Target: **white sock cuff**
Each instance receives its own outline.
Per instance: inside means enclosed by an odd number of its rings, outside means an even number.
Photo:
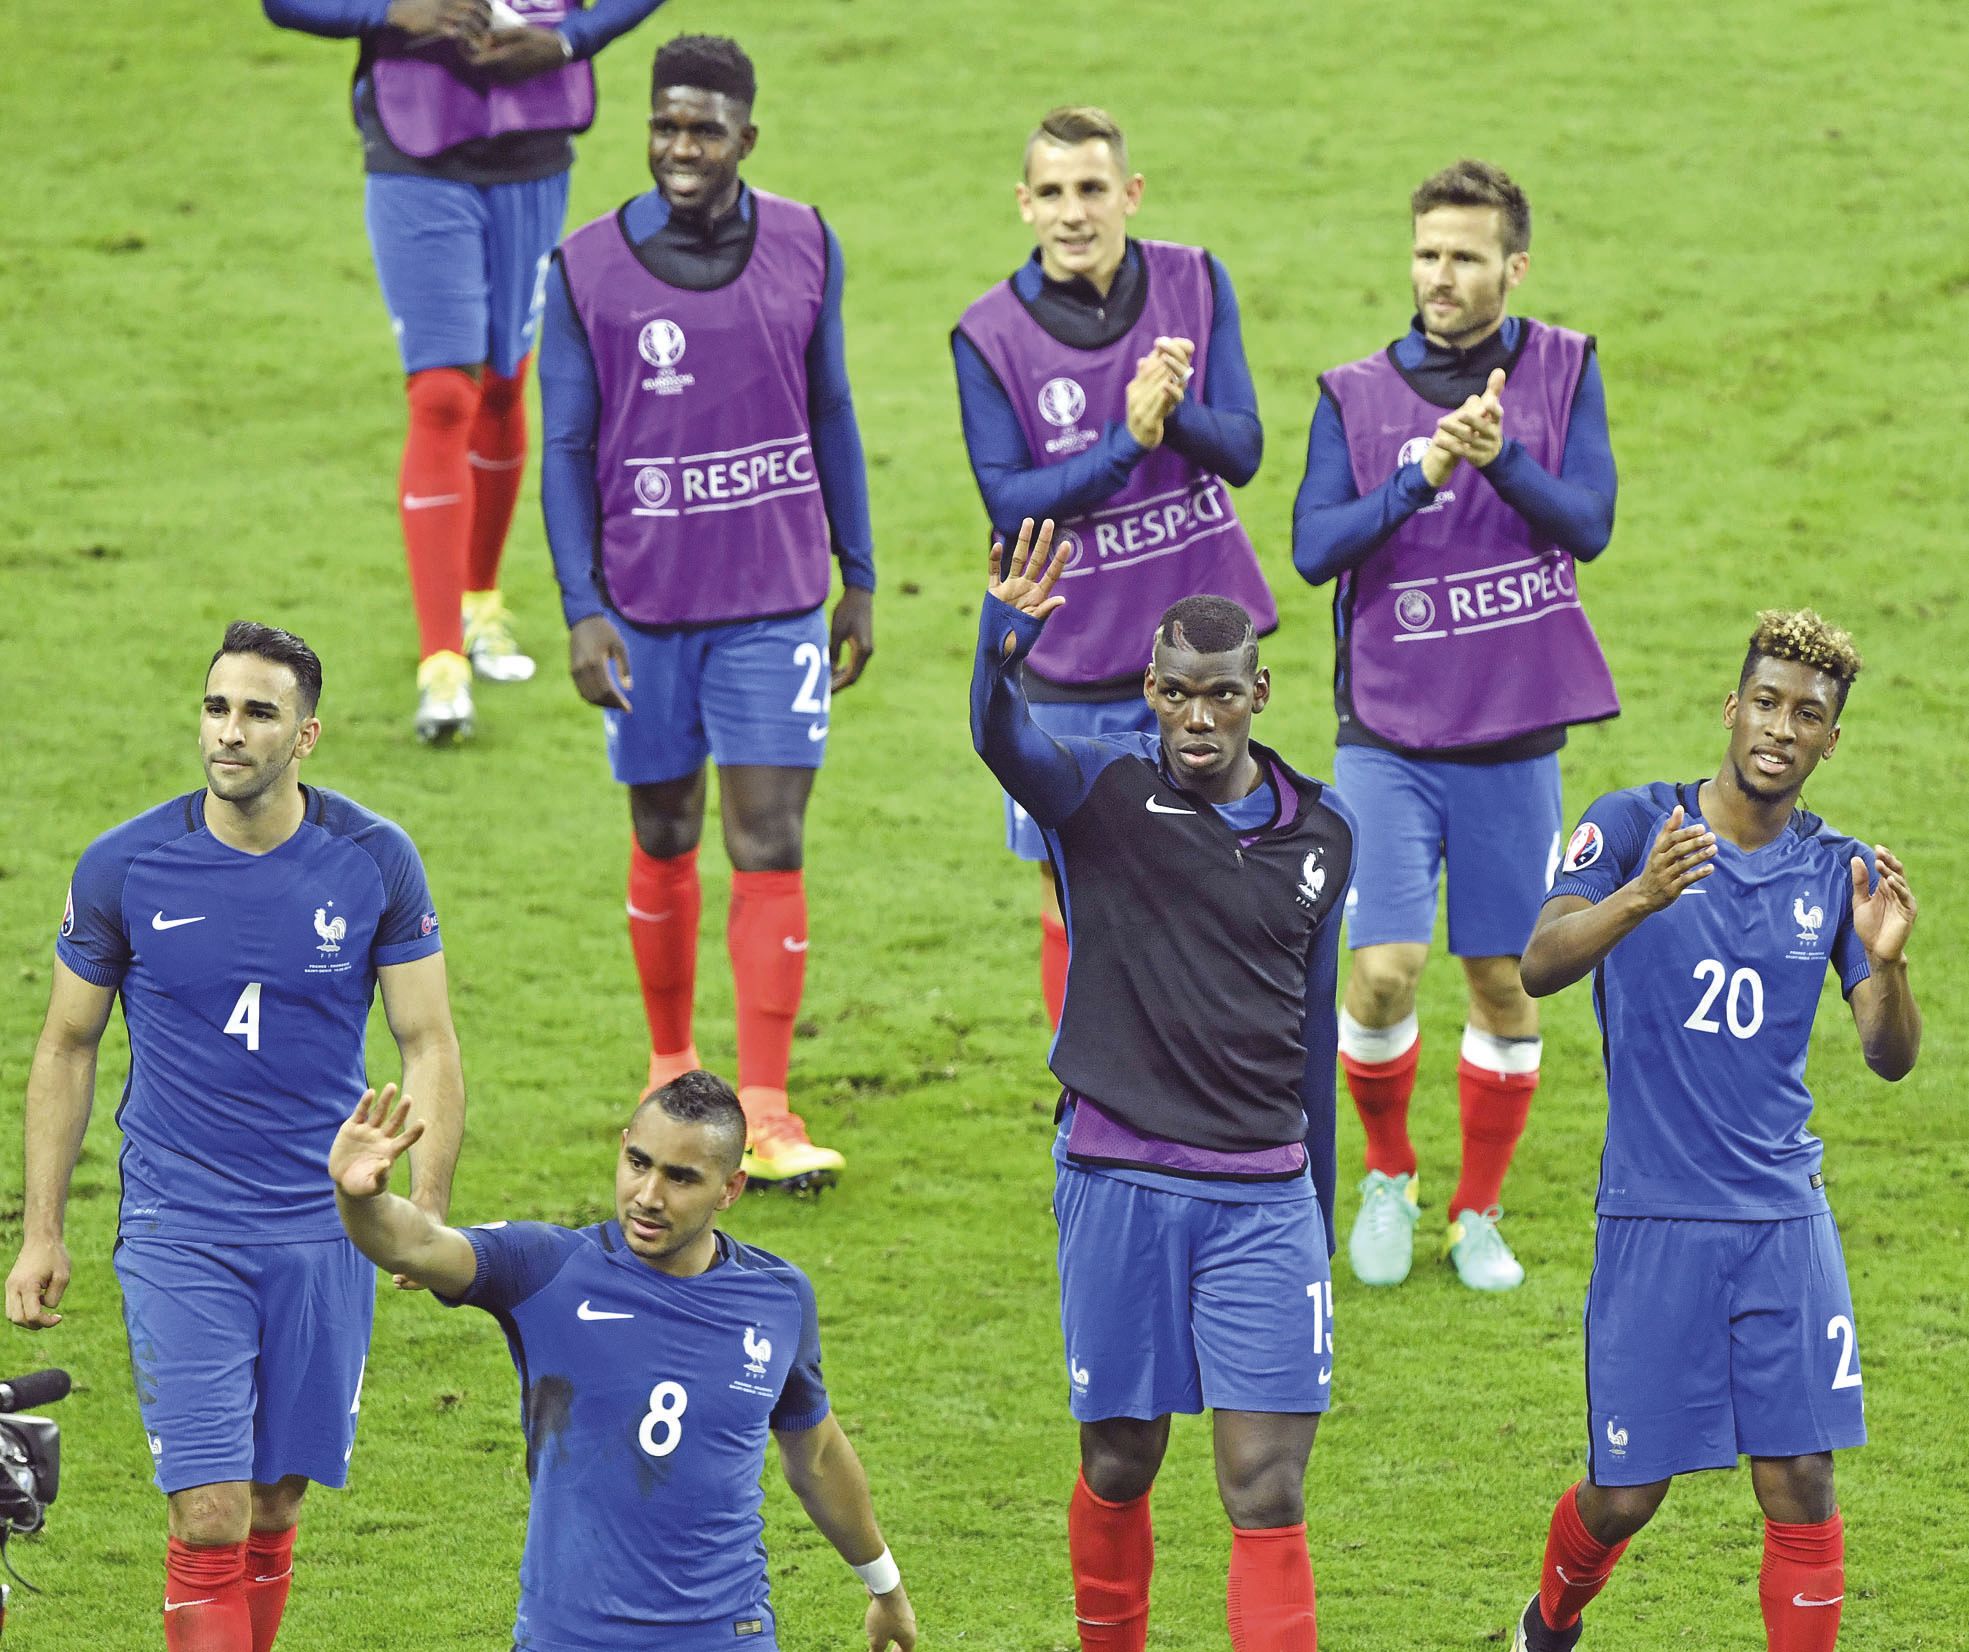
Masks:
[[[1340,1012],[1338,1024],[1338,1046],[1341,1053],[1360,1063],[1376,1065],[1396,1060],[1414,1047],[1419,1038],[1419,1020],[1414,1012],[1393,1025],[1385,1028],[1370,1028],[1360,1023],[1343,1008]]]
[[[1462,1059],[1484,1070],[1505,1075],[1535,1074],[1539,1069],[1542,1052],[1541,1037],[1511,1038],[1494,1035],[1466,1025],[1463,1034],[1461,1049]]]

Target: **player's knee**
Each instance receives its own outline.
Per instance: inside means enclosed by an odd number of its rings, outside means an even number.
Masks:
[[[256,1484],[251,1487],[251,1527],[254,1532],[279,1532],[291,1529],[298,1523],[308,1482],[302,1477],[292,1477],[276,1483],[266,1485]]]
[[[197,1547],[216,1547],[244,1541],[249,1534],[251,1507],[246,1485],[230,1482],[190,1488],[169,1495],[169,1534],[182,1542]]]
[[[1580,1487],[1577,1502],[1582,1521],[1594,1538],[1604,1544],[1623,1542],[1641,1530],[1652,1518],[1666,1497],[1671,1481],[1665,1480],[1647,1485],[1623,1487],[1607,1487],[1586,1483]]]
[[[1161,1463],[1166,1436],[1141,1428],[1118,1430],[1084,1425],[1081,1431],[1081,1472],[1087,1486],[1096,1496],[1110,1502],[1131,1502],[1150,1491]]]
[[[480,398],[479,387],[463,368],[442,368],[422,371],[409,376],[406,388],[412,422],[426,430],[466,432],[477,411]]]
[[[1348,988],[1348,999],[1370,1013],[1360,1017],[1373,1026],[1388,1025],[1411,1011],[1426,955],[1426,948],[1365,947],[1355,953]]]
[[[638,847],[647,857],[660,860],[676,858],[697,847],[701,834],[701,822],[662,817],[647,817],[639,814],[634,820],[634,833]]]
[[[1536,1026],[1537,1006],[1526,992],[1519,974],[1518,961],[1514,956],[1466,960],[1466,974],[1472,999],[1488,1013],[1493,1023],[1518,1022],[1529,1016]]]
[[[797,814],[789,817],[775,816],[729,821],[725,833],[727,851],[734,869],[742,871],[796,871],[803,865],[803,823]]]
[[[1788,1459],[1763,1458],[1752,1460],[1753,1484],[1761,1510],[1772,1520],[1794,1524],[1819,1524],[1830,1519],[1837,1509],[1832,1453],[1828,1452]]]
[[[1243,1530],[1262,1530],[1297,1525],[1305,1518],[1303,1475],[1291,1472],[1288,1466],[1275,1461],[1252,1465],[1242,1473],[1234,1466],[1220,1478],[1220,1494],[1231,1525]]]

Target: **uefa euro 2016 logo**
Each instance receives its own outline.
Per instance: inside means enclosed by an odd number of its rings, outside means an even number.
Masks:
[[[1056,377],[1046,382],[1039,391],[1037,401],[1038,411],[1047,422],[1058,428],[1065,429],[1075,425],[1085,410],[1085,395],[1080,385],[1073,379],[1066,377]]]
[[[1397,454],[1397,467],[1404,466],[1413,463],[1420,463],[1432,444],[1432,438],[1428,436],[1418,436],[1409,439],[1403,443]]]
[[[1404,629],[1412,632],[1424,630],[1434,621],[1436,612],[1433,600],[1423,589],[1411,588],[1400,593],[1395,605],[1395,618]]]
[[[672,369],[685,353],[686,341],[682,328],[668,319],[659,318],[651,321],[643,327],[638,338],[638,351],[646,361],[661,371]]]
[[[660,510],[666,506],[671,496],[672,488],[668,474],[660,467],[651,465],[640,468],[634,477],[633,486],[637,498],[642,505],[651,510]]]

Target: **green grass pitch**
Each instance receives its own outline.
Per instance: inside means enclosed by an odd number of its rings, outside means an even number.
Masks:
[[[1959,17],[1943,0],[1450,8],[847,0],[677,0],[602,59],[603,111],[574,175],[573,224],[647,185],[639,144],[649,53],[673,31],[733,32],[761,67],[755,183],[819,203],[845,243],[851,367],[869,455],[882,577],[875,662],[836,708],[836,741],[811,814],[812,959],[795,1098],[852,1171],[818,1204],[748,1198],[730,1226],[808,1268],[820,1289],[830,1382],[933,1648],[1041,1652],[1073,1645],[1063,1514],[1075,1462],[1055,1316],[1033,875],[1003,855],[995,790],[969,749],[963,709],[982,563],[981,515],[961,448],[945,334],[963,304],[1025,255],[1011,194],[1021,138],[1049,104],[1091,98],[1115,110],[1150,181],[1138,231],[1208,244],[1237,279],[1270,450],[1240,502],[1284,607],[1264,735],[1318,773],[1330,759],[1328,600],[1292,574],[1287,531],[1319,369],[1381,345],[1406,323],[1406,191],[1460,152],[1503,161],[1530,189],[1538,228],[1522,309],[1599,335],[1622,485],[1614,545],[1582,580],[1627,709],[1566,748],[1568,811],[1617,784],[1706,773],[1722,750],[1718,711],[1756,607],[1809,601],[1852,628],[1870,662],[1812,806],[1904,855],[1924,908],[1913,964],[1929,1027],[1921,1068],[1896,1089],[1867,1076],[1837,992],[1829,989],[1811,1074],[1854,1281],[1874,1444],[1839,1466],[1851,1551],[1844,1646],[1890,1652],[1969,1646],[1969,1453],[1963,1427],[1965,1248],[1963,845],[1960,368],[1969,286],[1960,215]],[[8,199],[0,220],[6,484],[0,492],[0,1142],[12,1142],[68,867],[95,832],[195,782],[196,680],[225,620],[249,614],[298,628],[326,659],[325,738],[307,774],[403,821],[423,848],[442,912],[472,1107],[454,1214],[591,1220],[605,1208],[613,1134],[640,1079],[644,1041],[620,912],[628,829],[592,714],[569,688],[533,487],[524,496],[507,578],[543,679],[481,693],[481,739],[454,754],[421,751],[409,733],[414,642],[392,501],[401,385],[362,235],[359,161],[344,102],[353,48],[273,31],[246,0],[105,0],[7,20]],[[1534,1583],[1549,1505],[1582,1461],[1581,1305],[1603,1103],[1587,993],[1551,1005],[1545,1082],[1506,1197],[1526,1287],[1480,1301],[1427,1261],[1398,1293],[1339,1284],[1337,1400],[1308,1477],[1324,1643],[1351,1652],[1494,1647]],[[351,1490],[310,1498],[283,1649],[505,1647],[526,1501],[512,1371],[492,1323],[394,1294],[382,1300]],[[0,1334],[4,1371],[66,1365],[65,1482],[45,1537],[14,1549],[42,1597],[17,1596],[7,1645],[58,1652],[156,1646],[163,1514],[136,1419],[111,1269],[120,1017],[70,1208],[76,1274],[58,1332]],[[1591,1615],[1588,1646],[1759,1648],[1757,1511],[1742,1472],[1680,1485]],[[1199,1425],[1180,1425],[1161,1487],[1152,1649],[1221,1647],[1225,1534]],[[788,1652],[856,1645],[860,1591],[769,1470],[768,1545]],[[1417,1136],[1435,1197],[1453,1174],[1455,977],[1440,958],[1426,979]],[[709,847],[699,1046],[715,1066],[731,1062],[721,851]],[[0,1177],[0,1233],[11,1256],[19,1201]],[[1343,1170],[1360,1136],[1343,1103]],[[396,1073],[379,1018],[377,1072]]]

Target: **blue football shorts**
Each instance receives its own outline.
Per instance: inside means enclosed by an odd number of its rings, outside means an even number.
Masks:
[[[1794,1457],[1865,1444],[1861,1372],[1851,1296],[1836,1224],[1830,1212],[1784,1220],[1743,1222],[1601,1216],[1585,1310],[1590,1477],[1597,1485],[1645,1485],[1688,1471],[1735,1466],[1739,1455]]]
[[[126,1237],[115,1248],[138,1404],[154,1462],[155,1483],[167,1494],[209,1483],[245,1481],[269,1484],[294,1474],[333,1488],[346,1483],[374,1311],[376,1271],[347,1239],[243,1245]]]
[[[1072,1415],[1078,1422],[1123,1417],[1146,1419],[1210,1408],[1275,1413],[1322,1413],[1329,1407],[1332,1370],[1332,1294],[1324,1230],[1317,1199],[1235,1204],[1154,1188],[1062,1165],[1055,1186],[1062,1320]]]
[[[634,785],[663,783],[696,773],[710,757],[718,766],[753,765],[812,769],[821,766],[829,727],[831,690],[827,621],[822,608],[798,616],[651,632],[614,620],[630,657],[632,712],[603,711],[610,766],[617,782]]]
[[[1153,732],[1156,727],[1155,715],[1142,694],[1138,690],[1125,698],[1107,701],[1057,702],[1029,702],[1033,722],[1044,731],[1058,737],[1090,737],[1115,733]],[[1041,830],[1008,794],[1004,800],[1007,848],[1023,860],[1042,862],[1048,858]]]
[[[1558,754],[1490,766],[1413,758],[1374,747],[1343,745],[1335,751],[1334,783],[1358,821],[1354,881],[1346,905],[1349,947],[1406,942],[1428,944],[1433,935],[1440,875],[1447,871],[1449,951],[1461,957],[1521,956],[1556,873],[1564,834]]]
[[[551,256],[564,226],[569,186],[567,172],[537,180],[480,186],[414,175],[370,174],[366,177],[365,215],[374,262],[406,375],[441,367],[474,367],[486,362],[501,376],[511,376],[535,343]]]

